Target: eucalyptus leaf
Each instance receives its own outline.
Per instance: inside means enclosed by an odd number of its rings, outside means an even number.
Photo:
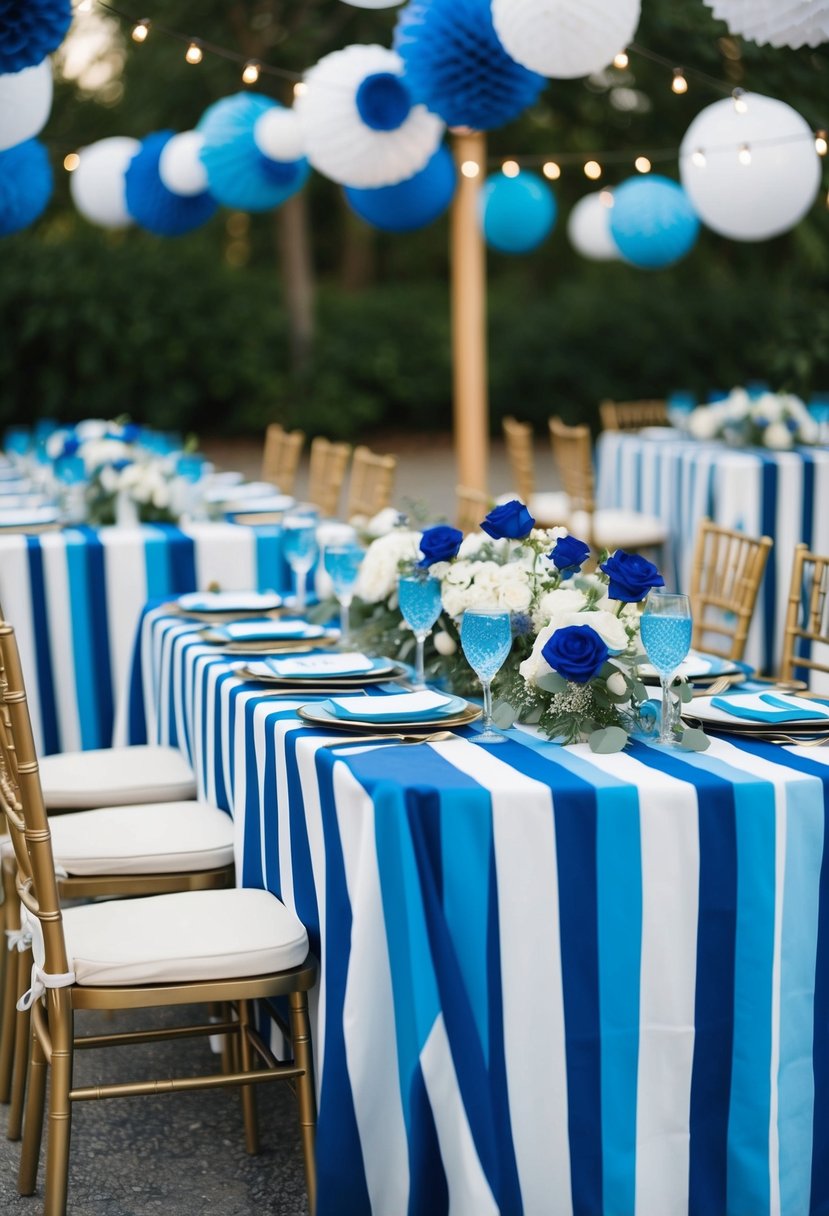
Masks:
[[[690,702],[693,696],[693,691],[691,686],[686,680],[679,684],[678,694],[682,703],[686,704]]]
[[[538,687],[544,691],[553,694],[561,693],[567,688],[567,681],[559,674],[553,672],[539,678],[537,682]]]
[[[539,706],[535,706],[524,714],[522,716],[521,720],[528,725],[535,725],[540,722],[543,712],[543,707]]]
[[[516,711],[512,705],[505,701],[497,702],[493,709],[492,720],[494,725],[498,728],[503,730],[508,729],[514,725],[517,715]]]
[[[621,727],[611,726],[593,732],[589,738],[589,746],[593,752],[601,754],[617,753],[623,750],[629,740],[626,733]]]
[[[710,746],[710,740],[702,730],[694,728],[686,728],[681,737],[681,746],[688,751],[700,752],[707,750]]]
[[[632,683],[632,699],[637,703],[648,700],[648,690],[645,684],[639,679],[634,679]]]

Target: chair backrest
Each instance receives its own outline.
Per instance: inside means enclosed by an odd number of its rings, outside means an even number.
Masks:
[[[514,487],[520,499],[525,503],[529,503],[535,491],[534,464],[533,452],[534,440],[533,429],[530,424],[517,421],[514,417],[504,417],[502,424],[508,459],[510,465]]]
[[[772,544],[768,536],[757,538],[715,525],[710,519],[702,519],[696,541],[691,574],[690,593],[693,622],[692,644],[695,648],[733,660],[743,659],[750,624]]]
[[[617,402],[610,400],[603,400],[599,406],[602,430],[621,431],[634,431],[647,426],[667,426],[669,422],[666,400],[646,400],[626,402]]]
[[[569,426],[557,417],[551,417],[548,422],[553,455],[564,490],[568,496],[571,513],[584,512],[588,517],[588,529],[591,533],[583,538],[587,543],[592,543],[592,517],[595,509],[594,477],[591,434],[588,425]]]
[[[391,504],[392,494],[397,461],[393,455],[378,455],[365,446],[358,446],[354,451],[345,518],[350,519],[358,515],[371,517]]]
[[[311,442],[308,499],[318,507],[324,516],[332,517],[337,515],[341,491],[352,447],[345,443],[334,443],[323,437],[317,437]]]
[[[266,429],[261,476],[263,481],[273,482],[282,493],[291,494],[293,490],[300,457],[306,434],[299,429],[287,433],[280,423],[272,423]]]
[[[480,524],[491,508],[493,500],[491,496],[484,492],[460,485],[456,485],[457,502],[456,525],[464,534],[480,531]]]
[[[809,551],[807,544],[800,544],[795,549],[786,621],[780,675],[782,679],[802,678],[799,673],[815,671],[829,674],[829,556],[821,556]]]

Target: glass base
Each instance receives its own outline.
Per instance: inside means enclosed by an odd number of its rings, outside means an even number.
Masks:
[[[475,736],[471,741],[475,743],[487,744],[488,745],[504,743],[508,741],[504,735],[493,730],[485,730]]]

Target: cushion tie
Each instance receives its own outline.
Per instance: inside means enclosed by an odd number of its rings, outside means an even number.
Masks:
[[[23,926],[18,929],[9,929],[5,930],[8,951],[12,952],[16,949],[19,953],[23,953],[31,947],[32,943],[32,934],[29,926]]]
[[[52,989],[73,986],[76,981],[75,973],[71,971],[63,974],[45,972],[35,963],[32,968],[31,977],[31,986],[20,998],[15,1005],[19,1012],[26,1012],[46,993],[47,989]]]

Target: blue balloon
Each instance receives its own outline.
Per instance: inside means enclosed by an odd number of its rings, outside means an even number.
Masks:
[[[516,254],[529,252],[540,244],[553,228],[557,213],[557,205],[553,192],[547,184],[535,174],[521,172],[514,177],[508,177],[502,173],[492,175],[485,184],[481,194],[480,206],[482,227],[488,244],[493,248],[502,252]]]
[[[191,231],[209,220],[217,209],[218,204],[207,191],[191,196],[181,196],[170,191],[161,180],[158,170],[161,153],[173,135],[173,131],[162,131],[148,135],[142,142],[140,150],[130,161],[125,176],[126,204],[129,214],[140,226],[159,236],[176,236]]]
[[[45,147],[34,138],[0,152],[0,236],[9,235],[29,226],[43,213],[51,197],[53,189],[53,175]]]
[[[391,232],[407,232],[423,227],[437,219],[446,209],[454,195],[456,180],[454,160],[449,150],[442,145],[423,169],[412,177],[394,185],[370,189],[345,187],[344,192],[347,202],[358,216],[379,229]]]
[[[64,39],[72,19],[72,9],[70,0],[1,0],[0,5],[0,74],[14,73],[42,62],[45,57],[57,48]]]
[[[611,234],[623,258],[635,266],[647,269],[659,269],[675,263],[687,254],[696,242],[700,227],[700,222],[685,192],[678,183],[658,174],[629,179],[614,191],[610,220]]]
[[[200,156],[207,173],[210,193],[224,206],[247,211],[263,211],[277,207],[304,186],[310,171],[307,160],[303,158],[288,162],[276,161],[264,156],[257,146],[254,136],[256,121],[278,103],[256,93],[239,93],[216,102],[205,111],[197,125],[205,140]]]
[[[510,121],[535,101],[546,82],[544,78],[516,63],[506,52],[495,32],[491,12],[491,0],[411,0],[400,12],[394,35],[394,47],[405,63],[405,80],[415,101],[424,104],[451,127],[464,126],[479,130],[489,130]]]

